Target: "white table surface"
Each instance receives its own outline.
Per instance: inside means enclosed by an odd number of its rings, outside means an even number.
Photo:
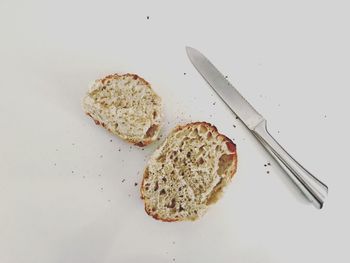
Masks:
[[[209,1],[138,1],[2,1],[0,5],[0,121],[0,263],[17,263],[176,262],[349,262],[349,202],[349,116],[350,54],[348,1]],[[133,72],[143,76],[163,99],[165,116],[164,137],[175,124],[201,120],[210,121],[237,143],[239,162],[237,174],[221,200],[199,221],[180,223],[161,223],[146,215],[139,192],[142,171],[148,158],[159,142],[142,150],[125,143],[94,124],[81,110],[81,100],[93,80],[115,72]],[[235,119],[191,65],[185,53],[185,45],[193,46],[203,52],[268,120],[270,131],[290,153],[329,186],[330,191],[324,209],[318,210],[309,205],[243,125]],[[263,167],[269,161],[272,167]]]

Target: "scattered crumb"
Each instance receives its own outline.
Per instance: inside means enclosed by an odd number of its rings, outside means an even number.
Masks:
[[[327,115],[324,115],[324,118],[327,118]]]
[[[226,80],[228,77],[229,76],[225,76]]]
[[[140,149],[143,151],[144,151],[144,148]]]
[[[125,179],[122,179],[122,183],[126,182],[125,181]]]
[[[100,190],[103,191],[103,187],[101,187]]]
[[[236,128],[236,126],[237,125],[233,124],[233,127]]]
[[[73,169],[71,172],[72,173],[74,173]]]
[[[212,114],[208,115],[211,117],[212,117]]]
[[[118,151],[121,152],[121,149],[119,147]]]
[[[280,132],[278,129],[277,133],[279,134]]]
[[[131,197],[131,194],[128,194],[128,197]]]
[[[174,261],[175,261],[175,258],[171,259]]]
[[[270,166],[272,164],[269,162],[266,164]]]
[[[112,139],[110,139],[110,142],[112,142]]]
[[[148,15],[147,17],[146,17],[148,21],[150,17]]]
[[[237,117],[236,115],[235,119],[239,119],[238,115]]]
[[[100,155],[100,158],[103,158],[103,155]]]
[[[170,125],[170,122],[168,120],[167,124]]]
[[[186,75],[186,72],[182,73],[185,75]]]
[[[264,164],[264,167],[267,167],[267,164]]]
[[[135,181],[134,186],[137,186],[139,184],[136,182]]]
[[[265,172],[268,174],[271,172],[269,171]]]
[[[213,102],[214,107],[216,104],[216,102]]]

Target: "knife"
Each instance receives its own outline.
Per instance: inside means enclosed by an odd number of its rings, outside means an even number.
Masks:
[[[186,51],[189,58],[192,63],[197,70],[223,101],[240,119],[267,151],[277,162],[310,202],[318,209],[322,208],[328,193],[328,187],[308,171],[290,155],[283,148],[270,134],[267,129],[265,118],[254,109],[237,90],[216,68],[206,57],[197,50],[190,47],[186,47]]]

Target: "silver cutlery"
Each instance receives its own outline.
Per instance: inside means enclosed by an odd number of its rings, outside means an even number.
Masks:
[[[291,156],[288,153],[270,134],[267,129],[265,118],[256,111],[245,99],[238,91],[215,67],[206,57],[197,50],[190,47],[186,47],[187,54],[192,64],[223,101],[239,118],[277,162],[306,197],[316,208],[321,209],[328,193],[328,187],[308,171]]]

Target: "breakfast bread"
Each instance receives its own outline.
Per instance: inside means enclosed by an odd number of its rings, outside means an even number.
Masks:
[[[112,133],[127,141],[139,146],[145,146],[156,140],[160,131],[162,118],[161,99],[152,89],[149,83],[137,75],[133,74],[126,74],[122,75],[114,74],[106,77],[102,79],[96,80],[83,100],[83,110],[94,120],[96,124],[101,125]]]
[[[236,171],[237,163],[236,145],[227,137],[219,133],[215,126],[205,122],[195,122],[180,126],[172,130],[164,142],[152,155],[144,172],[143,179],[141,186],[141,197],[144,201],[146,212],[151,216],[156,219],[168,222],[177,221],[195,220],[205,213],[209,205],[215,203],[220,197],[223,188],[228,185]]]

